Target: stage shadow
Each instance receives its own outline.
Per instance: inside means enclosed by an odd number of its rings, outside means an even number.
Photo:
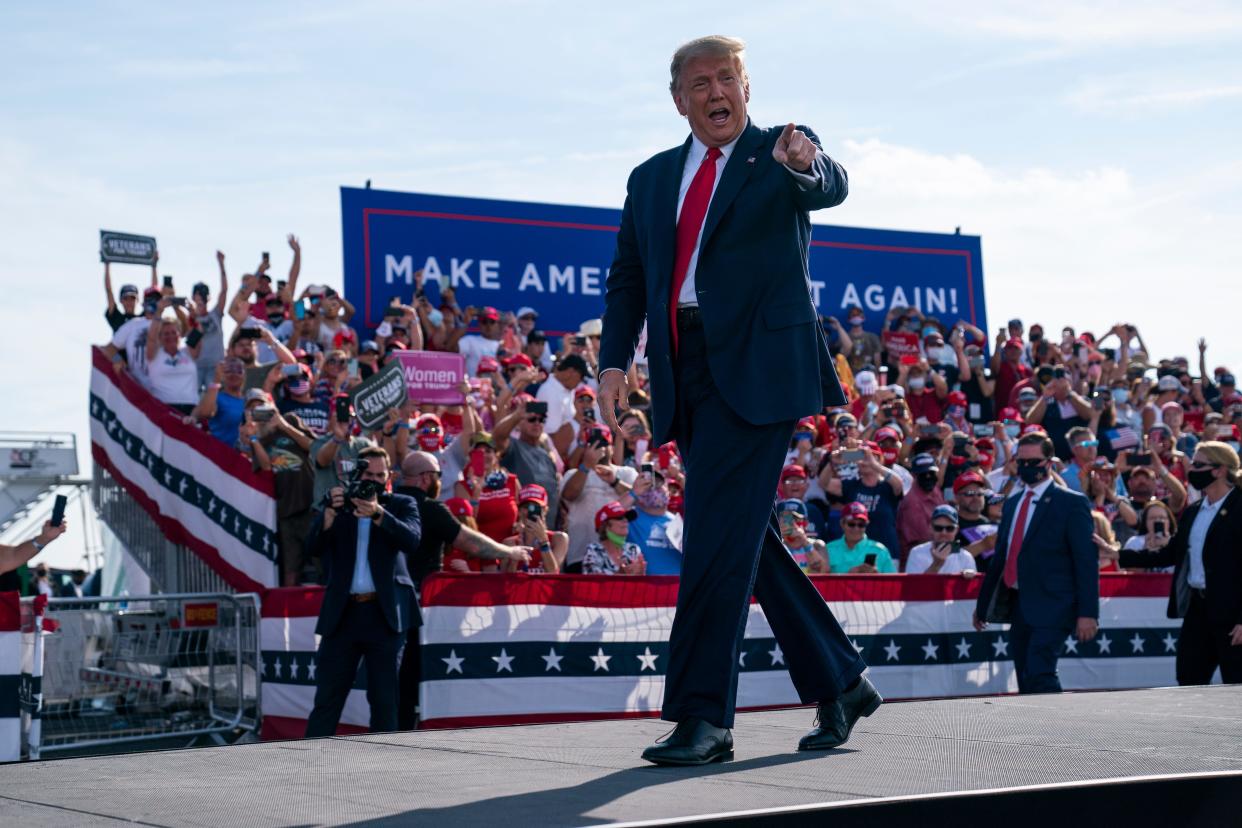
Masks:
[[[414,809],[386,817],[356,822],[350,825],[380,828],[402,825],[449,825],[455,828],[483,825],[493,828],[498,824],[519,825],[591,825],[606,824],[617,820],[588,815],[591,811],[634,792],[683,780],[709,778],[853,753],[850,749],[839,748],[828,751],[790,753],[696,767],[659,767],[650,765],[619,770],[575,785],[502,796],[440,808]],[[626,818],[643,819],[651,816],[634,813]]]

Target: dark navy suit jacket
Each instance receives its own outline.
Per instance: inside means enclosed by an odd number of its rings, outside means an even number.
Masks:
[[[1018,559],[1018,586],[1022,616],[1030,626],[1073,628],[1078,617],[1099,618],[1099,582],[1098,553],[1092,539],[1094,528],[1088,499],[1053,482],[1045,491],[1028,517],[1029,524]],[[1010,590],[1002,580],[1007,555],[1010,533],[1023,493],[1010,497],[1004,504],[997,537],[996,548],[978,597],[976,611],[978,617],[986,621],[1011,622]]]
[[[760,425],[795,419],[846,402],[811,298],[807,263],[811,226],[808,212],[842,203],[849,189],[845,170],[820,151],[811,170],[819,174],[819,187],[805,191],[771,153],[782,128],[761,129],[748,121],[728,160],[706,214],[695,274],[695,286],[708,347],[709,368],[718,390],[730,407],[747,422]],[[645,320],[648,324],[647,351],[652,388],[655,444],[672,440],[676,406],[671,349],[670,306],[679,192],[691,140],[654,156],[634,170],[629,179],[615,255],[606,286],[606,302],[599,368],[627,369]],[[818,145],[820,141],[808,127],[797,127]]]
[[[371,527],[368,553],[371,575],[384,617],[394,632],[401,633],[422,622],[406,560],[406,553],[412,554],[417,551],[421,538],[420,515],[416,501],[408,496],[392,494],[379,498],[385,514],[380,523]],[[356,557],[358,521],[351,513],[338,513],[328,531],[322,531],[323,512],[319,512],[311,531],[311,550],[322,558],[328,577],[316,629],[317,635],[328,635],[335,631],[343,616],[349,597]]]

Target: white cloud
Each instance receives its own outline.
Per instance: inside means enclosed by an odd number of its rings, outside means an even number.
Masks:
[[[1102,329],[1122,319],[1137,323],[1157,355],[1188,354],[1201,334],[1213,344],[1212,359],[1236,364],[1242,361],[1242,349],[1235,341],[1236,313],[1220,310],[1209,314],[1196,310],[1202,296],[1236,296],[1233,275],[1242,252],[1242,240],[1228,229],[1235,221],[1198,205],[1196,186],[1174,195],[1118,166],[1103,166],[1075,170],[1045,166],[1008,169],[992,166],[968,154],[945,155],[870,139],[846,142],[841,160],[850,174],[851,194],[844,206],[815,217],[821,222],[951,233],[955,227],[982,238],[989,317],[993,322],[1014,316],[1054,326],[1070,324],[1082,329]],[[1239,170],[1222,170],[1238,179]]]
[[[1130,75],[1088,79],[1068,94],[1065,100],[1077,109],[1088,112],[1138,112],[1187,107],[1238,98],[1242,98],[1242,84],[1213,82],[1209,77],[1172,82],[1166,78]]]
[[[1175,4],[1153,0],[1109,0],[1105,2],[1083,2],[1079,0],[1049,0],[1036,4],[1014,0],[1000,2],[916,4],[904,9],[924,24],[949,32],[975,32],[989,36],[1028,41],[1054,42],[1080,46],[1125,46],[1145,44],[1166,45],[1179,42],[1226,39],[1242,34],[1242,10],[1237,5],[1219,2],[1184,2]]]

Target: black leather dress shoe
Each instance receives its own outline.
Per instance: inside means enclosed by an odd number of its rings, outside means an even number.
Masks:
[[[815,727],[800,740],[798,750],[824,750],[838,747],[847,741],[855,724],[860,717],[872,715],[884,701],[866,676],[861,676],[857,687],[833,701],[823,702],[819,705]]]
[[[691,718],[678,723],[672,732],[666,737],[647,748],[641,755],[644,760],[661,765],[698,765],[731,760],[734,756],[731,730],[714,726],[702,719]]]

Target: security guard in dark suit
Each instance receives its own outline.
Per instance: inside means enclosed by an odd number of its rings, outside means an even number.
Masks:
[[[1223,683],[1242,683],[1242,493],[1239,489],[1239,456],[1228,444],[1207,440],[1196,447],[1187,481],[1204,496],[1184,512],[1174,536],[1163,549],[1119,552],[1119,562],[1122,567],[1175,567],[1167,616],[1184,619],[1177,646],[1176,677],[1179,685],[1208,684],[1219,666]]]
[[[314,706],[308,720],[306,737],[333,736],[362,659],[366,661],[367,697],[371,711],[370,731],[380,732],[397,730],[397,657],[407,630],[422,623],[404,553],[418,549],[421,538],[419,510],[413,498],[382,493],[389,478],[388,455],[379,447],[363,448],[358,459],[366,467],[348,489],[339,486],[330,491],[330,502],[316,518],[308,546],[322,558],[328,577],[316,631],[321,638],[317,656],[317,684]]]

